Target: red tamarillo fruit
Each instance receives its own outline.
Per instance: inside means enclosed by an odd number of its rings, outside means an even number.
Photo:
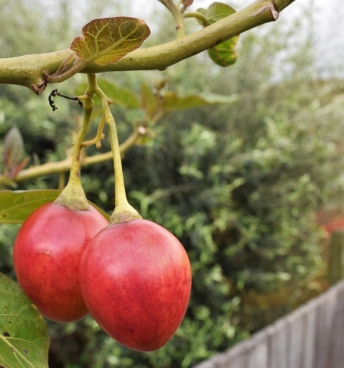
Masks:
[[[89,205],[89,210],[73,210],[55,203],[47,203],[36,210],[25,221],[19,231],[15,241],[13,257],[15,272],[19,283],[25,292],[45,317],[58,322],[71,322],[82,318],[89,313],[82,297],[79,285],[79,266],[82,255],[87,245],[96,234],[108,224],[105,218],[93,207]]]
[[[86,304],[91,314],[108,335],[121,344],[131,349],[141,351],[150,351],[158,349],[168,342],[178,328],[184,317],[189,300],[191,288],[191,269],[188,257],[183,247],[176,237],[159,225],[147,220],[136,219],[131,221],[122,222],[108,226],[97,234],[88,245],[82,257],[80,268],[80,287]]]

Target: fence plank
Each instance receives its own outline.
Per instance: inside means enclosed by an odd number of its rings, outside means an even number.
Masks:
[[[336,297],[336,293],[331,292],[325,294],[321,300],[322,302],[318,305],[317,310],[317,317],[316,322],[317,328],[316,333],[315,354],[315,364],[314,368],[321,368],[328,367],[330,360],[330,356],[332,337],[333,330],[332,329],[332,323],[335,312]]]
[[[289,327],[285,319],[281,319],[275,323],[272,327],[270,334],[270,341],[269,368],[288,368],[288,360],[289,338]]]
[[[328,368],[342,368],[344,360],[344,286],[343,288],[338,289],[336,301],[336,308],[335,315],[333,319],[333,334],[331,356],[331,360]]]
[[[253,336],[251,340],[251,347],[248,352],[247,363],[247,368],[267,368],[268,364],[268,357],[269,351],[268,353],[269,343],[269,336],[266,329],[265,329]]]
[[[304,368],[303,363],[303,350],[305,323],[305,318],[304,313],[300,312],[298,313],[294,313],[289,316],[286,319],[290,326],[290,342],[288,352],[289,357],[288,362],[288,368]]]
[[[308,303],[304,306],[305,310],[305,317],[306,317],[304,333],[303,353],[304,363],[304,368],[314,368],[315,362],[314,364],[315,358],[315,343],[316,325],[317,311],[317,307],[319,303],[313,301]]]

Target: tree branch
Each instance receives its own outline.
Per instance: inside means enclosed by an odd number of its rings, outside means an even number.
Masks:
[[[295,0],[258,0],[245,8],[222,20],[191,34],[171,42],[156,46],[143,49],[138,49],[127,55],[117,63],[101,67],[95,64],[88,65],[82,72],[87,73],[95,73],[113,71],[146,70],[162,70],[180,61],[199,53],[248,30],[268,22],[276,20],[280,11],[292,3]],[[43,91],[39,88],[44,84],[43,71],[47,70],[52,74],[55,72],[63,60],[73,52],[69,49],[46,54],[30,55],[5,59],[0,59],[0,83],[14,84],[28,87],[38,94]]]
[[[30,167],[24,170],[20,171],[12,181],[12,184],[17,182],[21,182],[26,180],[33,179],[38,177],[50,175],[63,173],[69,171],[71,167],[72,161],[71,156],[61,161],[55,162],[48,162],[44,164],[37,166]],[[91,156],[85,157],[81,163],[82,168],[83,167],[104,162],[111,160],[113,156],[111,151],[105,153]],[[137,127],[132,133],[120,146],[120,151],[123,155],[129,148],[135,144],[140,136],[139,130]],[[11,181],[4,175],[0,175],[0,185],[10,185]]]

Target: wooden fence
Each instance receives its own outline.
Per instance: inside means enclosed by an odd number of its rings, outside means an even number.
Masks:
[[[239,343],[224,353],[220,353],[212,358],[197,365],[193,368],[344,368],[344,279],[318,297],[308,302],[292,313],[263,329],[247,340]],[[338,281],[344,269],[344,232],[339,232],[333,235],[330,249],[334,250],[337,256],[331,256],[329,270],[333,270],[329,274],[330,278],[333,282]]]

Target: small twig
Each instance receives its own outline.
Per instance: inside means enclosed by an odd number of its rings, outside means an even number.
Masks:
[[[82,147],[87,147],[91,145],[95,144],[97,148],[101,148],[101,140],[104,139],[105,135],[103,134],[103,130],[105,123],[105,115],[103,114],[99,125],[98,128],[97,133],[94,139],[87,141],[86,141],[82,143]]]
[[[64,95],[60,93],[59,93],[57,89],[55,89],[50,93],[48,98],[49,102],[49,104],[52,108],[53,112],[54,111],[58,109],[53,100],[53,97],[59,96],[67,99],[77,101],[79,106],[82,107],[83,107],[83,103],[79,100],[79,97],[71,97]]]

